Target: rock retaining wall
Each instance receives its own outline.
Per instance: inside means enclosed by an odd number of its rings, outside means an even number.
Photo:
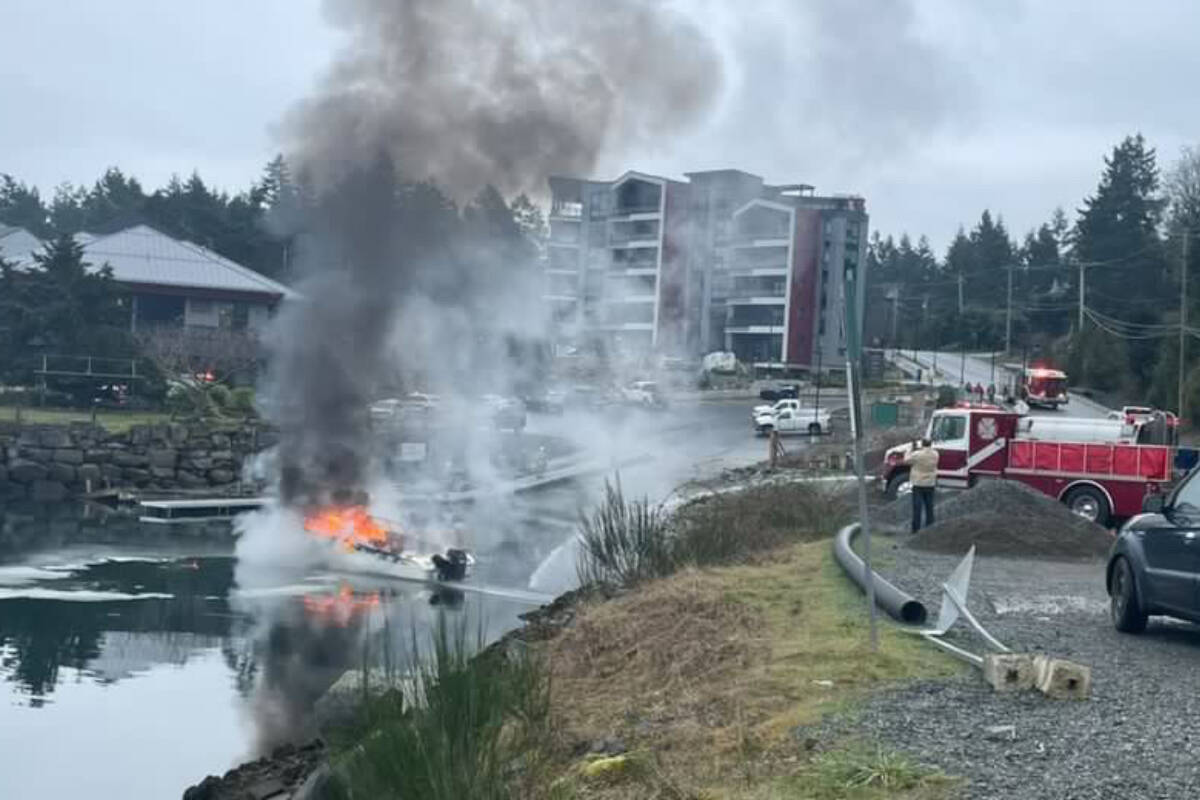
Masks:
[[[128,488],[169,491],[223,488],[239,482],[246,457],[276,444],[277,433],[258,424],[165,423],[156,425],[136,425],[118,434],[86,423],[66,426],[27,426],[0,429],[0,499],[26,498],[41,502],[52,502],[83,493],[110,488]]]

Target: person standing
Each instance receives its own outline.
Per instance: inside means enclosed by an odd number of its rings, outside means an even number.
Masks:
[[[918,442],[914,442],[914,447],[905,458],[905,463],[910,466],[909,478],[912,496],[912,533],[916,533],[922,528],[922,512],[924,517],[924,527],[934,524],[934,498],[937,479],[937,470],[939,454],[928,437]]]

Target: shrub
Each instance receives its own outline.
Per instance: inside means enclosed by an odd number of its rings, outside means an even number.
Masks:
[[[660,507],[651,505],[646,498],[626,502],[619,479],[613,484],[606,481],[604,501],[589,515],[580,514],[581,551],[577,563],[577,572],[582,584],[630,585],[646,579],[668,575],[674,570],[671,544],[665,517]]]
[[[224,410],[230,408],[231,402],[231,393],[228,387],[218,384],[210,387],[206,392],[213,405],[219,410]]]
[[[848,507],[840,497],[815,486],[794,483],[765,486],[699,499],[682,507],[673,520],[672,560],[679,565],[705,566],[730,563],[789,544],[831,536],[848,516]]]
[[[459,800],[463,798],[502,800],[523,795],[515,789],[514,763],[532,770],[548,734],[549,682],[545,663],[527,651],[473,654],[461,623],[448,631],[446,617],[440,615],[430,648],[419,648],[415,633],[408,669],[408,691],[394,691],[380,698],[369,698],[365,704],[362,734],[332,758],[333,776],[325,796],[337,798],[426,798],[430,800]]]
[[[255,415],[256,411],[254,403],[255,399],[255,393],[253,388],[249,387],[240,387],[233,390],[231,394],[231,399],[230,408],[235,411],[244,415],[249,416]]]

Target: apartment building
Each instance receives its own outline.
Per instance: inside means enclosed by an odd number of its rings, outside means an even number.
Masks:
[[[843,314],[845,268],[864,270],[868,220],[863,199],[850,196],[817,196],[810,185],[766,185],[761,177],[734,169],[687,173],[685,182],[631,171],[612,181],[551,177],[550,239],[547,247],[545,295],[560,343],[578,346],[600,346],[614,353],[695,356],[718,349],[732,351],[745,363],[812,367],[844,361],[846,342]],[[859,280],[857,299],[860,321],[865,280]]]

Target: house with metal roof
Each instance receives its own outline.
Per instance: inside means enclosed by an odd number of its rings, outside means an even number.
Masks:
[[[253,330],[264,326],[276,305],[284,298],[295,295],[288,287],[199,245],[173,238],[146,225],[139,225],[111,234],[83,240],[84,261],[95,271],[106,265],[112,269],[114,279],[130,292],[131,300],[131,326],[135,331],[142,327],[165,324],[183,324],[190,327]]]
[[[33,254],[42,248],[43,242],[24,228],[7,226],[0,223],[0,259],[22,268],[26,268],[34,265]]]

